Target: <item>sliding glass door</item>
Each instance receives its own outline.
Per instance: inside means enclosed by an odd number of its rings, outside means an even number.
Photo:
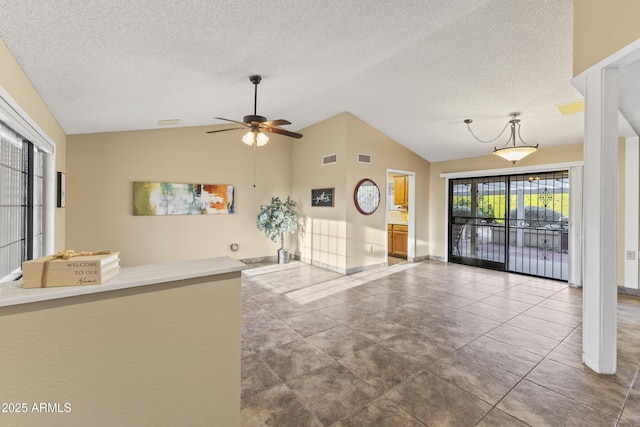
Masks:
[[[449,189],[449,261],[458,263],[561,280],[568,280],[569,179],[567,170],[553,173],[454,179],[450,180]]]
[[[557,172],[535,175],[510,177],[510,211],[509,218],[510,240],[508,270],[537,276],[564,280],[568,280],[568,250],[569,214],[569,185],[568,172]]]
[[[506,205],[507,201],[505,196],[506,182],[505,177],[490,177],[481,179],[477,178],[450,180],[450,220],[449,235],[450,261],[493,269],[504,270],[505,260],[504,242],[495,243],[495,236],[504,235]]]

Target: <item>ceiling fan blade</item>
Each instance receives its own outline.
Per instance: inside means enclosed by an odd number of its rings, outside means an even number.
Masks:
[[[303,137],[303,135],[299,133],[292,132],[287,130],[273,127],[267,127],[265,130],[268,132],[270,132],[287,136],[298,139]]]
[[[244,125],[245,126],[249,127],[250,126],[246,123],[230,119],[223,118],[217,117],[213,117],[213,118],[218,120],[222,120],[235,123]]]
[[[275,120],[267,121],[262,123],[263,125],[270,126],[274,126],[289,125],[292,123],[284,119],[277,119]]]
[[[237,128],[232,128],[217,130],[208,131],[205,133],[214,133],[230,131],[235,130],[241,129],[245,129],[245,127],[235,127]]]

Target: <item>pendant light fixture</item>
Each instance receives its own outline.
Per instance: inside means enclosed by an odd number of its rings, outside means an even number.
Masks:
[[[473,121],[469,119],[464,120],[468,127],[468,129],[472,136],[478,141],[482,143],[491,143],[501,137],[510,126],[510,136],[504,146],[500,148],[494,147],[494,154],[503,158],[515,164],[518,161],[538,150],[538,144],[534,145],[529,145],[524,142],[520,136],[520,119],[518,119],[521,113],[515,112],[510,114],[511,118],[500,133],[493,139],[486,141],[482,140],[476,136],[472,130],[470,125]],[[519,141],[521,145],[516,145],[516,134]]]

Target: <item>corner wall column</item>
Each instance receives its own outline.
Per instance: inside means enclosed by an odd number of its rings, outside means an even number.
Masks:
[[[616,276],[617,246],[616,238],[617,234],[616,208],[617,204],[618,122],[618,69],[606,68],[587,75],[585,93],[584,189],[584,219],[583,330],[583,362],[595,372],[603,374],[614,374],[616,370],[617,321],[616,317],[617,301],[617,280]]]
[[[624,198],[625,222],[624,226],[625,234],[625,239],[624,246],[625,250],[624,259],[624,286],[628,288],[639,289],[639,273],[638,250],[640,249],[639,240],[640,191],[640,155],[639,136],[626,138],[625,144],[625,194]]]
[[[568,283],[575,287],[583,287],[584,258],[583,257],[583,239],[584,233],[583,210],[584,206],[583,199],[583,166],[573,166],[569,168],[569,186],[570,190],[569,197],[569,272]]]

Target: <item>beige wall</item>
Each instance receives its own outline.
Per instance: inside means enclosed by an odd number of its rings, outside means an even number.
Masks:
[[[89,295],[0,308],[0,371],[2,375],[0,402],[27,403],[28,413],[1,413],[0,424],[10,426],[194,426],[240,426],[240,304],[240,272]],[[51,413],[30,412],[34,403],[59,403],[61,412],[67,402],[71,412]]]
[[[445,251],[447,238],[446,188],[446,178],[440,178],[440,174],[457,172],[486,170],[513,167],[511,163],[492,154],[487,156],[432,163],[431,165],[429,202],[430,206],[429,212],[430,246],[430,255],[439,259],[446,259],[447,255]],[[583,144],[572,144],[562,146],[543,149],[517,163],[518,167],[578,161],[583,161]]]
[[[227,255],[239,259],[256,258],[275,255],[277,246],[254,227],[259,205],[269,203],[271,196],[290,196],[299,203],[308,220],[308,233],[300,243],[291,241],[291,248],[306,260],[341,271],[381,264],[386,261],[385,189],[387,168],[416,172],[416,216],[417,256],[428,256],[428,178],[429,163],[347,112],[302,130],[304,138],[297,140],[274,136],[267,145],[256,150],[256,188],[253,188],[253,150],[240,142],[240,133],[232,132],[211,135],[204,133],[212,127],[182,128],[80,135],[68,136],[67,175],[67,247],[77,250],[120,250],[123,267],[178,260]],[[132,185],[134,181],[232,184],[236,186],[236,213],[232,215],[146,217],[132,215]],[[380,208],[371,216],[359,215],[353,203],[353,190],[357,181],[365,177],[373,179],[379,185],[383,198]],[[335,188],[335,208],[310,208],[311,188]],[[374,162],[370,165],[356,163],[357,152],[371,154]],[[322,165],[322,155],[337,154],[340,161],[332,165]],[[239,243],[240,250],[234,254],[228,247],[233,242]]]
[[[215,134],[205,134],[213,127],[193,127],[154,130],[78,135],[68,136],[67,171],[67,246],[77,251],[110,249],[121,252],[122,266],[140,265],[224,255],[242,259],[276,255],[277,245],[266,238],[255,226],[260,205],[269,203],[272,196],[286,197],[291,191],[291,139],[273,135],[268,145],[255,149],[256,185],[254,189],[254,150],[241,142],[241,132],[233,131]],[[235,214],[226,215],[132,216],[133,181],[219,184],[235,185]],[[234,242],[239,244],[239,252],[232,252],[228,246]]]
[[[307,218],[307,232],[300,244],[300,256],[305,261],[332,268],[337,271],[346,271],[346,235],[347,231],[346,214],[349,198],[345,186],[347,164],[345,160],[347,141],[347,114],[342,114],[301,130],[305,137],[294,142],[292,150],[292,197],[301,204]],[[334,188],[334,207],[311,207],[311,189]],[[332,164],[322,165],[322,157],[336,154],[338,161]]]
[[[574,18],[573,22],[574,46],[574,54],[573,69],[574,77],[640,37],[640,27],[637,20],[640,15],[640,3],[636,0],[574,0]]]
[[[348,269],[379,264],[386,261],[386,244],[388,237],[386,221],[387,168],[415,173],[416,241],[416,258],[429,256],[429,232],[427,219],[429,214],[429,179],[430,163],[354,116],[349,114],[348,130],[349,140],[347,161],[351,163],[347,175],[347,190],[353,200],[353,192],[357,183],[364,178],[372,178],[380,188],[381,198],[380,206],[373,215],[365,216],[358,212],[352,200],[348,206],[347,219],[351,232],[348,241],[348,250],[349,258],[347,262]],[[361,164],[357,162],[357,153],[372,154],[372,164]],[[373,245],[373,252],[369,253],[367,248]]]
[[[56,144],[55,155],[55,163],[56,171],[66,171],[66,136],[47,106],[6,46],[0,38],[0,85],[18,104],[26,113],[48,136]],[[55,240],[54,247],[56,251],[65,249],[65,208],[55,208]]]
[[[351,114],[344,113],[302,130],[306,137],[293,144],[293,194],[307,206],[310,202],[310,193],[313,188],[336,187],[335,208],[318,207],[306,209],[310,230],[301,247],[303,259],[340,271],[351,272],[386,262],[386,243],[387,235],[385,217],[387,169],[397,169],[416,173],[416,256],[428,256],[428,195],[429,163]],[[364,178],[372,179],[378,186],[381,192],[381,205],[372,215],[366,216],[358,212],[353,201],[353,192],[357,183]],[[321,166],[322,155],[338,154],[338,164]],[[357,163],[357,153],[372,155],[372,164]],[[373,247],[373,251],[369,252],[369,247]]]

